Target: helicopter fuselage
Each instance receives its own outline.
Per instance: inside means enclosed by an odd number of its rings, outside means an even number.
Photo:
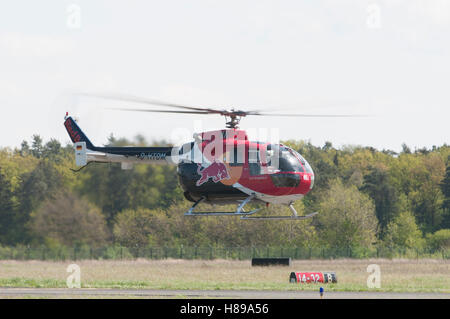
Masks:
[[[179,152],[179,161],[177,169],[179,181],[184,192],[186,199],[195,202],[202,198],[207,202],[224,204],[239,201],[253,194],[258,200],[269,203],[282,204],[289,204],[303,197],[313,188],[314,174],[309,164],[299,153],[284,145],[249,141],[244,131],[233,129],[225,130],[206,132],[199,135],[198,141],[183,145]]]
[[[245,131],[232,128],[228,129],[206,132],[194,135],[195,141],[185,144],[180,147],[96,147],[89,140],[71,117],[66,117],[65,125],[70,137],[75,144],[75,158],[77,166],[84,167],[91,162],[115,163],[121,163],[123,169],[130,169],[135,164],[173,164],[177,165],[178,178],[186,199],[193,202],[203,201],[215,204],[222,204],[235,203],[251,196],[253,200],[277,204],[291,204],[305,195],[312,189],[314,181],[314,174],[308,162],[296,151],[282,144],[249,141]]]

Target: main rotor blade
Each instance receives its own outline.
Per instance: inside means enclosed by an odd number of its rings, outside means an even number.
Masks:
[[[108,108],[108,109],[124,111],[141,112],[145,112],[164,113],[174,113],[193,114],[206,114],[204,115],[212,114],[211,112],[201,111],[191,111],[171,110],[161,110],[141,109],[135,109],[117,108]]]
[[[294,114],[296,113],[290,114],[268,113],[264,113],[254,112],[256,113],[251,113],[247,115],[267,116],[277,116],[298,117],[321,117],[336,118],[355,117],[367,117],[371,115],[351,114]]]
[[[193,110],[219,114],[223,113],[226,110],[221,110],[209,108],[194,107],[188,106],[162,101],[151,99],[146,99],[138,97],[126,95],[112,94],[106,94],[84,93],[77,93],[77,95],[82,96],[88,97],[97,98],[107,99],[120,101],[137,103],[151,105],[159,106],[163,106]]]
[[[293,113],[289,114],[271,113],[264,113],[258,110],[249,111],[217,109],[187,106],[153,99],[146,99],[138,97],[120,94],[115,94],[80,92],[75,95],[82,96],[128,102],[150,105],[171,107],[189,110],[192,112],[184,111],[178,111],[143,109],[118,109],[126,111],[149,112],[170,113],[199,114],[217,114],[227,116],[235,116],[244,117],[249,115],[266,116],[302,117],[342,118],[357,117],[366,117],[371,115],[340,114],[297,114]]]

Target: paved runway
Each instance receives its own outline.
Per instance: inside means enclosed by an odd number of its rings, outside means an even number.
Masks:
[[[319,299],[319,293],[312,291],[269,291],[247,290],[165,290],[135,289],[86,289],[50,288],[0,288],[0,298],[21,297],[34,298],[100,298],[102,297],[111,298],[215,298],[248,299]],[[450,293],[405,293],[383,292],[325,292],[324,298],[329,299],[450,299]]]

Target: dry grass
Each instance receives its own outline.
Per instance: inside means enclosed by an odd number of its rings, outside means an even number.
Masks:
[[[301,290],[317,289],[317,285],[289,284],[289,275],[291,271],[336,271],[339,283],[328,286],[327,290],[346,291],[363,291],[368,290],[366,283],[368,275],[366,267],[370,264],[379,264],[381,272],[381,291],[418,292],[450,292],[450,260],[401,260],[374,259],[364,260],[343,259],[333,260],[304,260],[294,261],[291,267],[251,267],[250,261],[218,260],[209,261],[199,260],[149,260],[140,259],[133,261],[75,261],[80,266],[82,287],[91,288],[143,288],[166,289],[245,289]],[[71,262],[27,261],[0,261],[0,286],[19,287],[65,287],[67,275],[66,268]]]

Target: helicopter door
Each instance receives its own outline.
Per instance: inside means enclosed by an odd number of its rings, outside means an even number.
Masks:
[[[248,163],[250,176],[254,176],[261,175],[262,173],[261,168],[261,164],[260,160],[259,151],[258,149],[249,149]]]
[[[231,151],[226,153],[226,155],[225,162],[229,164],[231,166],[243,166],[245,162],[245,145],[234,145],[236,146],[232,147]]]

